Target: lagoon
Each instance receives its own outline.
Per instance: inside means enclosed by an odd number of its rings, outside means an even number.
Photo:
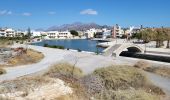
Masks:
[[[67,48],[71,49],[78,50],[78,49],[82,51],[95,52],[99,51],[97,52],[101,53],[105,48],[99,47],[97,47],[98,41],[93,40],[81,39],[62,39],[60,40],[45,40],[41,42],[36,43],[32,43],[32,45],[43,46],[44,46],[44,44],[52,45],[63,46],[64,46],[66,50]]]

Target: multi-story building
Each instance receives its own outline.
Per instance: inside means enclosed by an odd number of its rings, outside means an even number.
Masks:
[[[68,31],[60,31],[62,32],[58,32],[58,38],[71,38],[72,36],[70,32]]]
[[[51,31],[47,32],[47,34],[46,38],[48,39],[52,39],[63,38],[65,39],[66,38],[71,38],[72,36],[70,32],[68,31],[59,31],[61,32],[57,31]]]
[[[6,37],[6,33],[5,29],[0,29],[0,37]]]
[[[94,38],[94,36],[97,32],[98,33],[103,31],[101,29],[97,29],[93,28],[89,30],[86,30],[84,34],[86,38]]]
[[[47,34],[46,38],[49,39],[54,39],[58,38],[58,31],[48,31]]]
[[[97,32],[95,35],[96,38],[101,38],[105,39],[109,37],[111,37],[111,30],[109,30],[105,28],[101,30],[103,31],[101,32]]]
[[[15,30],[11,29],[13,28],[8,28],[4,31],[6,32],[6,37],[15,37]]]
[[[113,27],[112,32],[112,36],[113,38],[122,37],[124,34],[124,32],[118,24],[117,24]]]

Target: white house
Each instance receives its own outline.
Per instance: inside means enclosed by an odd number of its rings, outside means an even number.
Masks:
[[[0,29],[0,37],[6,37],[6,33],[5,29]]]
[[[102,30],[97,29],[93,28],[89,30],[86,30],[84,35],[85,35],[86,38],[93,38],[96,33],[98,32],[102,32]]]
[[[6,37],[15,37],[15,30],[11,29],[13,28],[8,28],[4,31],[6,32]]]
[[[31,32],[33,37],[37,37],[41,36],[41,32],[39,31],[33,31]]]
[[[133,26],[131,27],[127,30],[126,30],[125,34],[131,36],[135,33],[139,33],[141,29],[140,27],[135,27]]]
[[[60,31],[62,32],[58,32],[58,38],[71,38],[72,36],[70,32],[68,31]]]
[[[58,38],[58,33],[59,35],[58,31],[48,31],[47,34],[46,38],[49,39],[54,39]]]

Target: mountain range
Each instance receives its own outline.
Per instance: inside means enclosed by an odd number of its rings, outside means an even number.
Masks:
[[[61,31],[70,30],[83,31],[93,28],[99,29],[106,28],[110,29],[113,27],[106,25],[99,25],[95,23],[88,23],[74,22],[76,23],[68,24],[64,24],[60,26],[54,26],[50,27],[47,29],[45,30],[48,31]]]

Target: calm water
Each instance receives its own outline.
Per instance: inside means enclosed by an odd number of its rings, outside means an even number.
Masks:
[[[70,40],[66,39],[68,40],[45,40],[41,42],[37,43],[33,43],[33,45],[43,46],[44,44],[53,45],[57,45],[64,46],[66,48],[78,50],[79,49],[83,51],[85,51],[96,52],[97,50],[97,46],[96,48],[97,42],[97,41],[88,40],[84,39]],[[98,47],[98,51],[101,53],[105,48]]]

